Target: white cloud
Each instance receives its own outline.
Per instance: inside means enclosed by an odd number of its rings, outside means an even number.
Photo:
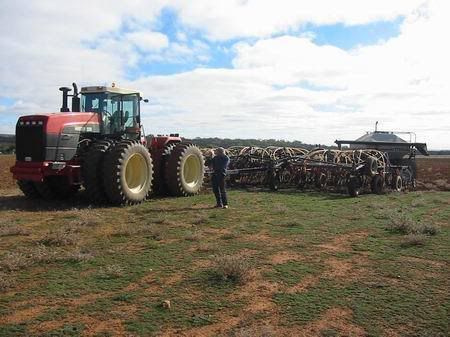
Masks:
[[[126,34],[125,39],[130,41],[134,46],[143,51],[149,51],[160,50],[164,48],[168,47],[169,43],[167,36],[161,33],[157,32],[141,31],[137,31],[139,32],[134,32]]]
[[[401,15],[407,15],[425,0],[379,0],[375,1],[367,0],[341,0],[337,1],[321,0],[310,1],[294,0],[219,0],[213,1],[207,0],[187,1],[179,0],[174,2],[174,6],[179,9],[181,18],[184,23],[203,31],[212,39],[224,40],[239,37],[264,37],[298,28],[301,24],[310,23],[319,25],[341,23],[348,25],[363,24],[383,20],[391,20]]]

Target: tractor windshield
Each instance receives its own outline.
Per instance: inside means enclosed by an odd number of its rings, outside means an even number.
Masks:
[[[122,132],[126,132],[127,128],[138,128],[139,126],[138,120],[139,112],[139,98],[138,94],[119,94],[101,92],[97,93],[86,93],[82,94],[81,103],[81,111],[86,112],[95,112],[101,114],[103,123],[103,134],[114,134]]]

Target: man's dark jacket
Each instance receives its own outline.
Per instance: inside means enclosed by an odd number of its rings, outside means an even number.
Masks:
[[[229,163],[229,157],[225,155],[217,155],[212,158],[212,167],[214,174],[215,175],[220,176],[224,176],[226,175],[226,171]]]

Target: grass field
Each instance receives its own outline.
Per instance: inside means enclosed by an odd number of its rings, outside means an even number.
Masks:
[[[15,158],[2,155],[0,161],[0,336],[234,336],[238,337],[313,336],[390,336],[441,337],[449,335],[450,287],[450,196],[448,192],[426,191],[380,195],[365,195],[355,199],[340,195],[288,190],[273,193],[266,190],[234,190],[230,193],[231,209],[212,209],[213,199],[208,191],[196,197],[155,199],[138,206],[126,208],[92,208],[82,195],[66,202],[27,201],[16,188],[8,170]],[[423,185],[436,189],[449,183],[449,160],[418,160],[418,173]]]
[[[0,195],[0,336],[322,336],[449,336],[449,314],[450,198],[448,192],[421,192],[381,195],[367,195],[354,199],[339,195],[288,191],[273,193],[264,190],[230,191],[231,209],[212,209],[213,198],[207,193],[195,197],[156,199],[137,206],[125,208],[89,208],[82,197],[65,203],[27,201],[13,189]]]

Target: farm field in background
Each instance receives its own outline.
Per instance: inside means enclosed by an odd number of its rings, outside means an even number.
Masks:
[[[82,196],[66,202],[27,201],[13,185],[7,170],[14,158],[5,156],[0,159],[0,336],[147,336],[151,335],[188,336],[447,336],[449,324],[450,201],[449,192],[426,191],[372,195],[350,198],[344,195],[284,190],[275,193],[262,189],[230,191],[231,209],[212,209],[213,197],[206,192],[196,197],[155,199],[133,207],[90,208]]]

